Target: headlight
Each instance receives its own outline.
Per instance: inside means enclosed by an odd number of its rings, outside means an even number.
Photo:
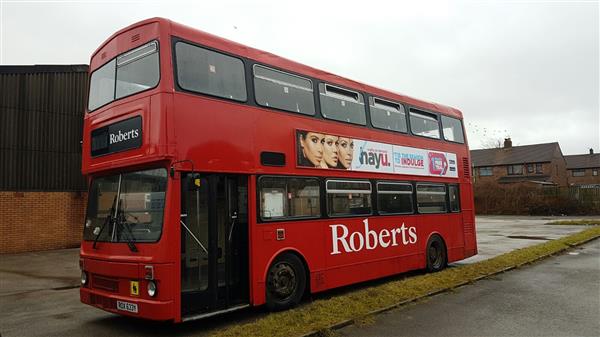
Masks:
[[[88,274],[84,271],[82,271],[81,274],[81,285],[84,286],[86,285],[88,280],[87,275]]]
[[[150,297],[154,297],[156,295],[157,291],[157,287],[155,282],[153,281],[149,281],[147,286],[147,290],[148,294]]]

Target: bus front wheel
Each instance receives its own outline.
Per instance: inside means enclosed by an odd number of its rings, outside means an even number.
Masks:
[[[276,311],[287,309],[297,305],[300,301],[304,293],[306,285],[306,273],[304,269],[303,264],[296,254],[284,253],[276,258],[270,267],[268,271],[266,289],[266,305],[269,310]]]
[[[437,235],[433,235],[430,239],[427,245],[426,252],[427,263],[426,268],[428,272],[436,272],[441,270],[445,268],[447,264],[447,256],[446,247],[441,237]]]

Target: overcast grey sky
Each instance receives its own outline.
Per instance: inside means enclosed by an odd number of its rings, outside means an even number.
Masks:
[[[510,135],[515,146],[558,141],[564,154],[587,153],[590,147],[600,153],[600,40],[599,23],[600,9],[598,1],[285,1],[42,1],[0,1],[0,63],[4,65],[37,64],[88,64],[91,53],[115,31],[142,19],[160,16],[336,74],[407,95],[456,107],[463,111],[470,145],[474,149]]]

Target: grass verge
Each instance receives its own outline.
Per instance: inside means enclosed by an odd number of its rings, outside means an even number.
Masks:
[[[600,219],[588,219],[584,220],[574,220],[556,221],[548,223],[546,224],[549,225],[576,225],[587,226],[600,225]]]
[[[593,227],[560,239],[513,251],[481,262],[450,268],[438,273],[421,275],[400,280],[396,280],[330,298],[317,300],[287,311],[272,313],[253,322],[235,325],[211,333],[212,335],[222,337],[247,336],[269,337],[282,336],[300,336],[304,335],[327,336],[332,335],[332,329],[354,323],[369,320],[368,316],[391,309],[416,300],[476,281],[480,279],[530,263],[588,241],[600,237],[600,227]]]

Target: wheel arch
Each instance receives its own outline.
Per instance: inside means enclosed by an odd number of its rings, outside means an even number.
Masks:
[[[432,231],[428,236],[426,241],[425,242],[425,248],[427,248],[428,243],[429,243],[432,238],[432,237],[437,236],[441,239],[447,254],[448,249],[447,242],[446,244],[446,240],[444,237],[440,232],[436,231]]]
[[[274,261],[280,256],[284,254],[289,253],[296,255],[302,263],[305,270],[306,282],[306,286],[304,296],[311,293],[310,267],[306,259],[302,253],[297,249],[293,247],[286,247],[279,250],[272,255],[265,267],[262,274],[263,275],[263,279],[266,283],[268,275],[268,271]]]

